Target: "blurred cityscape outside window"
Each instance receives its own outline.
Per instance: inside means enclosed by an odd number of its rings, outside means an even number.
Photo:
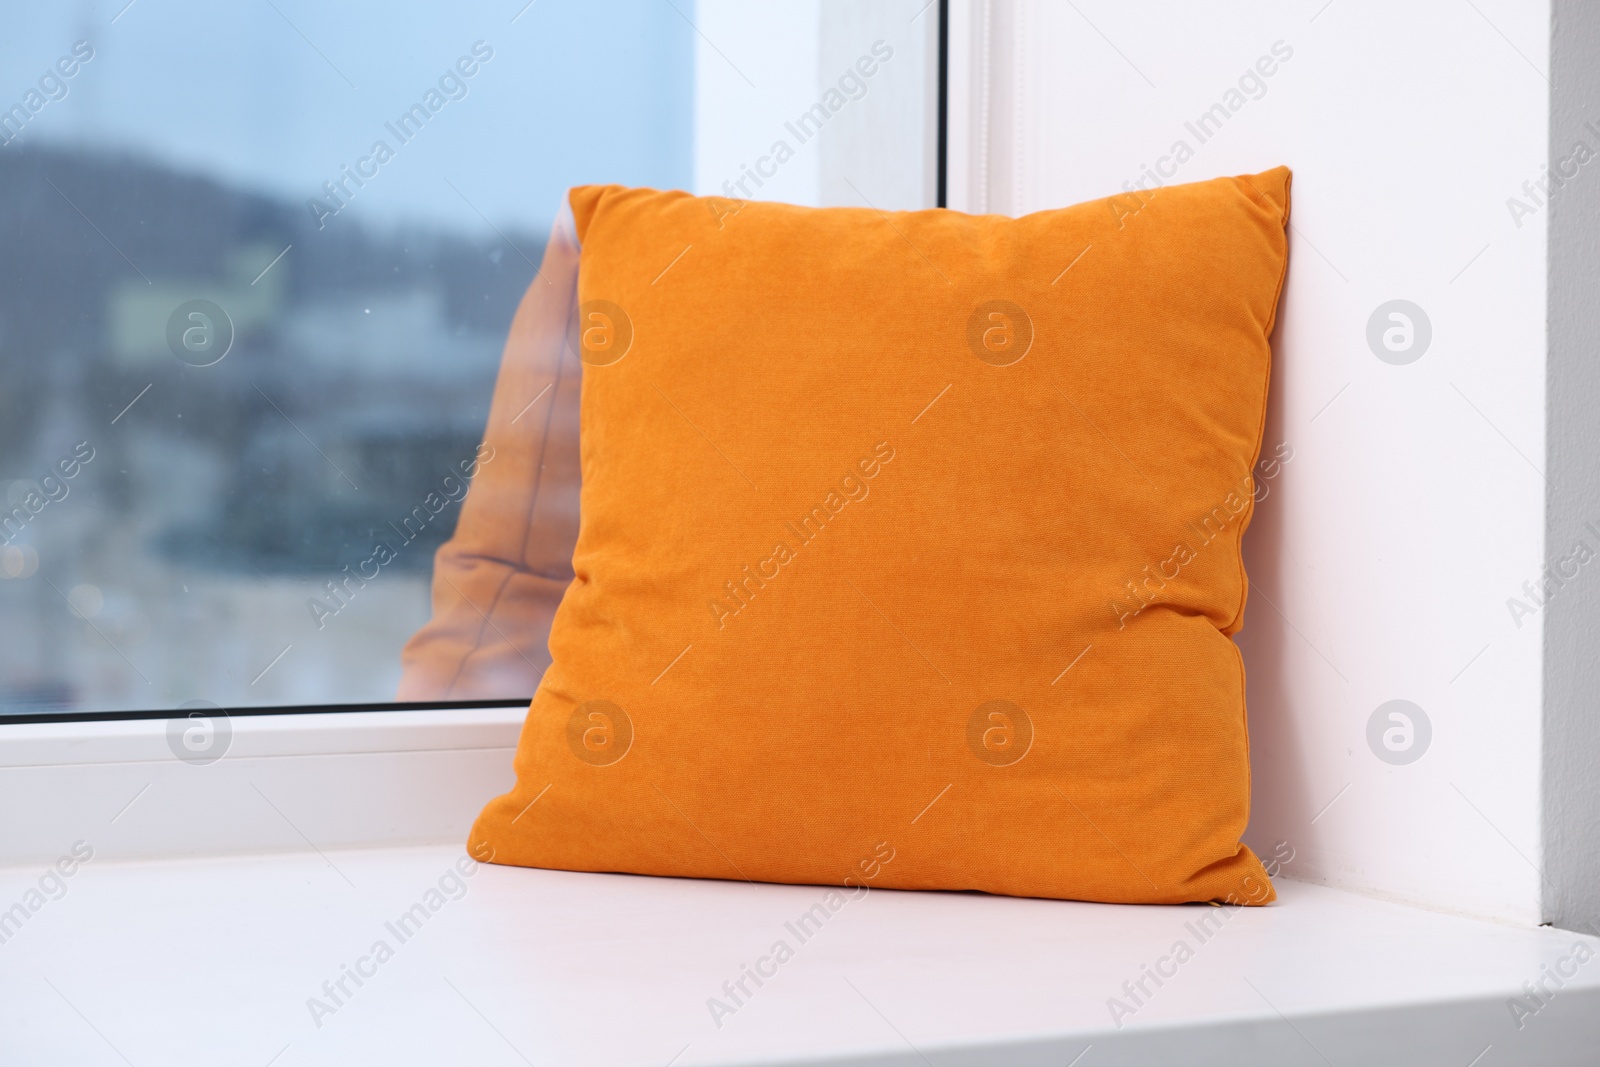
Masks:
[[[403,641],[428,618],[431,555],[452,530],[463,486],[456,476],[479,444],[504,336],[567,187],[595,180],[681,189],[693,182],[694,4],[591,2],[324,5],[301,1],[114,3],[14,6],[0,48],[0,714],[171,708],[193,699],[228,707],[392,701]],[[377,577],[340,599],[327,586],[372,557],[376,541],[394,548]]]

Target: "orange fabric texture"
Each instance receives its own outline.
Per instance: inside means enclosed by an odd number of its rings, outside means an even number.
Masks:
[[[1250,785],[1242,660],[1230,637],[1241,625],[1247,591],[1239,540],[1248,522],[1266,405],[1272,328],[1287,260],[1288,170],[1172,187],[1012,219],[933,210],[812,209],[607,186],[574,189],[570,199],[583,247],[571,341],[582,357],[581,513],[574,572],[550,632],[551,665],[533,699],[517,751],[515,790],[489,803],[471,832],[471,854],[503,863],[565,869],[912,889],[954,889],[1115,902],[1271,901],[1268,874],[1240,838],[1248,820]]]
[[[547,638],[553,615],[572,577],[571,554],[577,533],[580,473],[577,444],[581,364],[565,343],[572,294],[563,281],[576,271],[579,251],[571,234],[559,224],[546,247],[542,267],[520,304],[510,330],[492,400],[484,441],[473,462],[472,488],[463,501],[456,530],[435,554],[432,618],[404,646],[398,698],[404,701],[518,698],[534,692],[548,663]]]

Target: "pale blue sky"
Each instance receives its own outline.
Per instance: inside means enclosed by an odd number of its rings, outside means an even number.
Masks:
[[[694,41],[692,0],[610,0],[499,0],[453,0],[449,5],[313,0],[136,0],[36,2],[9,6],[0,40],[0,111],[15,105],[75,40],[88,40],[97,53],[69,83],[69,94],[36,114],[16,144],[77,144],[129,151],[240,186],[303,202],[381,138],[398,147],[384,125],[418,101],[449,67],[481,39],[495,54],[468,83],[468,96],[450,102],[358,194],[344,218],[380,224],[406,218],[486,231],[474,206],[497,225],[544,229],[567,186],[596,180],[686,188],[693,180]]]

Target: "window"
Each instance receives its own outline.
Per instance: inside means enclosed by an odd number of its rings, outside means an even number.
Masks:
[[[0,715],[166,710],[196,699],[229,708],[390,702],[403,643],[428,617],[432,552],[450,533],[474,466],[502,344],[567,186],[601,181],[720,192],[780,138],[794,142],[794,161],[753,196],[898,208],[932,204],[932,80],[938,5],[906,2],[867,12],[831,0],[764,5],[659,0],[338,6],[279,0],[229,5],[113,1],[19,8],[0,48],[0,304]],[[882,38],[902,62],[849,100],[852,114],[806,146],[785,129]],[[388,556],[354,595],[337,596],[343,576],[373,559],[380,543]]]

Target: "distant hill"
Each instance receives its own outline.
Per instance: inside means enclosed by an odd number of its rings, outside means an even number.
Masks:
[[[476,442],[487,409],[499,347],[543,249],[543,235],[464,236],[425,226],[378,231],[346,215],[319,231],[304,203],[268,197],[132,156],[13,144],[0,149],[0,478],[21,477],[47,459],[42,439],[65,421],[91,428],[117,447],[103,474],[103,504],[142,530],[155,522],[152,545],[164,554],[229,570],[312,572],[338,562],[411,508]],[[223,363],[198,371],[163,351],[163,320],[185,295],[234,294],[241,339]],[[215,491],[196,504],[197,486],[164,483],[148,458],[164,455],[205,467]],[[111,428],[110,419],[147,385],[152,386],[134,413]],[[294,247],[258,286],[250,279],[291,243]],[[430,545],[419,544],[405,564],[425,567]],[[451,513],[428,533],[432,543],[449,533]]]

